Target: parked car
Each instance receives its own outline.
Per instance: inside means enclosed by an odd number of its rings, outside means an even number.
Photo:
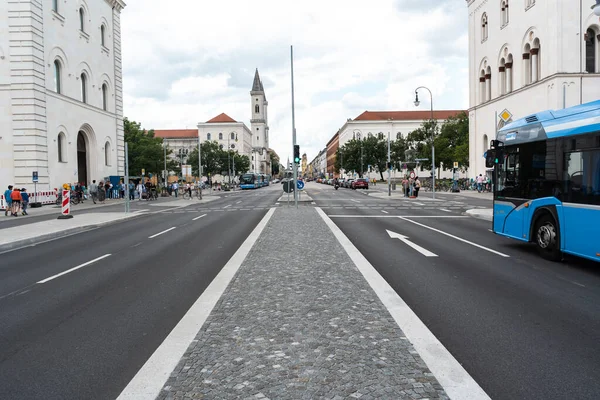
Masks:
[[[368,189],[369,183],[368,185],[368,180],[364,178],[358,178],[352,182],[352,189]]]
[[[347,180],[346,179],[344,187],[347,188],[352,188],[352,184],[354,180],[355,179],[351,178]]]

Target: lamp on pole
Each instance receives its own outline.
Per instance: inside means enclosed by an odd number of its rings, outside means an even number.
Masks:
[[[230,188],[231,186],[231,169],[230,152],[232,148],[230,144],[230,140],[233,135],[236,143],[238,139],[237,134],[238,133],[232,132],[228,135],[228,168],[229,184]],[[235,147],[235,143],[233,146]]]
[[[594,5],[592,5],[591,10],[592,8],[593,12],[596,16],[600,16],[600,0],[596,0],[596,4]]]
[[[360,176],[362,179],[363,169],[363,148],[362,137],[361,132],[357,130],[358,131],[354,131],[355,137],[360,141],[361,151],[361,163]]]
[[[432,198],[435,199],[435,174],[436,170],[435,165],[435,158],[434,135],[434,127],[432,126],[431,138],[432,142],[431,147],[432,145]],[[415,99],[414,104],[418,107],[420,103],[418,96],[418,89],[424,89],[428,91],[430,95],[431,115],[431,119],[432,125],[434,118],[433,107],[432,92],[426,87],[422,86],[415,89]]]

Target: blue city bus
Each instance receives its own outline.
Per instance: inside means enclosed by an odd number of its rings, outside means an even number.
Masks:
[[[565,253],[600,262],[600,100],[588,103],[560,110],[550,110],[531,115],[508,124],[501,129],[486,156],[486,166],[494,166],[493,180],[494,186],[493,233],[526,242],[534,242],[542,256],[551,260],[560,260]]]
[[[240,177],[240,188],[243,189],[256,189],[262,186],[262,181],[259,175],[255,173],[246,173]]]
[[[269,186],[271,178],[271,176],[266,174],[260,174],[260,176],[262,180],[262,186],[265,187],[265,186]]]

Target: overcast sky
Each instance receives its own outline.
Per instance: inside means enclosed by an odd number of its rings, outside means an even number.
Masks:
[[[124,89],[124,115],[147,129],[192,129],[222,112],[250,126],[250,95],[254,72],[258,67],[269,105],[270,145],[285,163],[292,150],[291,88],[290,77],[290,45],[294,45],[295,102],[297,142],[311,161],[348,118],[354,118],[366,110],[414,110],[414,88],[423,85],[432,89],[435,109],[468,109],[468,66],[467,9],[465,0],[221,0],[216,2],[200,0],[129,0],[122,14]],[[428,95],[423,93],[420,109],[429,109]]]

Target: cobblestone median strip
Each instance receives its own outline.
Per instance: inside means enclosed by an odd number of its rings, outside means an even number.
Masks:
[[[324,398],[329,399],[402,399],[449,398],[325,223],[313,208],[295,209],[277,209],[265,229],[159,394],[158,399],[210,398],[215,399],[302,399]],[[294,242],[302,246],[282,246],[281,237],[289,236],[290,230],[294,231]]]

